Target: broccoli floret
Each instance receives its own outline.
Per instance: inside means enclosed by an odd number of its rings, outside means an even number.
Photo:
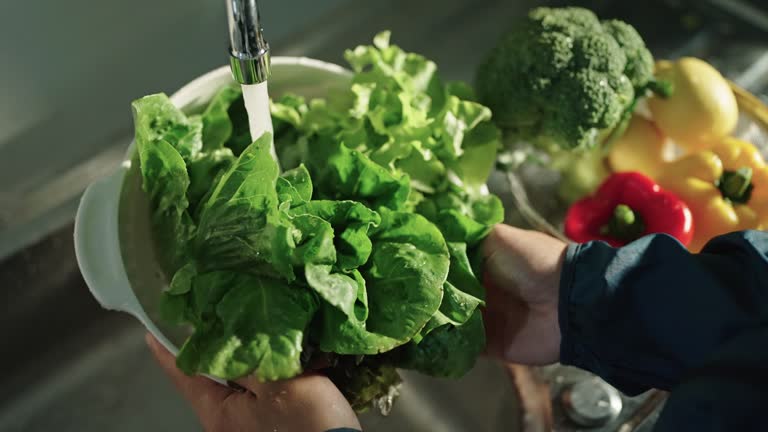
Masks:
[[[509,134],[551,148],[565,148],[592,147],[600,142],[621,122],[624,114],[632,105],[636,92],[644,88],[653,78],[653,59],[636,30],[626,23],[614,20],[602,22],[588,9],[571,7],[567,8],[538,8],[533,10],[502,39],[478,70],[476,84],[479,100],[492,109],[495,122]]]
[[[626,55],[627,61],[625,69],[625,74],[636,88],[641,88],[647,85],[653,76],[654,64],[654,60],[652,54],[646,47],[642,38],[635,28],[625,22],[617,20],[609,20],[603,22],[603,27],[608,33],[612,35]]]

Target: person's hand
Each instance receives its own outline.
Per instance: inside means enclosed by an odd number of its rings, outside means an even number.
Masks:
[[[284,381],[268,383],[261,383],[251,378],[245,378],[235,382],[244,389],[239,391],[219,384],[207,378],[199,376],[193,377],[187,376],[176,367],[174,357],[151,335],[147,333],[146,340],[156,360],[197,414],[206,432],[252,432],[270,431],[293,432],[326,431],[338,428],[361,429],[358,419],[345,398],[328,378],[310,374]]]
[[[496,225],[483,244],[483,250],[486,260],[483,278],[487,291],[487,307],[484,313],[488,343],[487,350],[490,355],[498,357],[508,362],[537,365],[550,364],[559,360],[561,334],[558,319],[558,306],[560,275],[567,245],[561,241],[538,232],[522,230],[505,225]]]

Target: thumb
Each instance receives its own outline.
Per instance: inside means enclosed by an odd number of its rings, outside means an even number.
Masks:
[[[204,420],[207,415],[217,412],[218,408],[231,393],[230,389],[202,376],[188,376],[176,367],[174,356],[160,344],[155,337],[148,333],[145,337],[146,342],[157,362],[172,381],[184,398],[190,403],[197,414]]]

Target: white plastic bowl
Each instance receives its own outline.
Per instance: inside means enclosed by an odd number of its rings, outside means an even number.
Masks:
[[[135,162],[135,143],[131,143],[121,167],[112,175],[89,186],[82,197],[76,217],[74,233],[76,257],[84,279],[92,294],[103,308],[129,313],[139,320],[174,356],[188,333],[174,326],[169,326],[158,319],[158,306],[161,293],[168,281],[155,259],[149,226],[149,209],[145,195],[141,188],[141,177]],[[269,93],[273,98],[289,92],[309,98],[326,96],[331,89],[348,87],[352,72],[337,65],[307,58],[291,57],[274,57],[272,61],[273,76],[269,83]],[[222,67],[197,78],[171,96],[172,102],[186,112],[200,111],[221,87],[233,82],[229,67]]]

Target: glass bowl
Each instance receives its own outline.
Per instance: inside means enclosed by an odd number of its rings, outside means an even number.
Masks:
[[[497,169],[492,175],[488,183],[490,190],[502,199],[506,212],[506,224],[538,230],[567,241],[563,231],[563,220],[570,204],[559,197],[558,192],[562,176],[558,172],[533,160],[529,160],[516,165],[514,170],[505,170]],[[759,149],[764,158],[768,161],[768,107],[755,96],[732,82],[728,82],[735,95],[739,110],[739,120],[736,128],[732,135],[752,143]]]

